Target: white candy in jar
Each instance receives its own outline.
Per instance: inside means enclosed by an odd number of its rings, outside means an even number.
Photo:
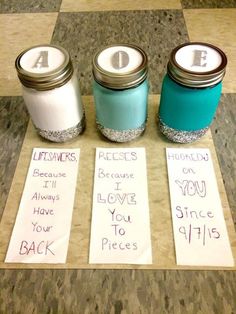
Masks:
[[[43,45],[32,47],[22,52],[17,58],[15,64],[18,76],[22,84],[22,90],[23,98],[32,120],[39,134],[43,137],[54,142],[63,142],[75,137],[83,131],[85,126],[85,116],[83,108],[78,80],[74,72],[72,63],[69,54],[64,48],[54,45]]]

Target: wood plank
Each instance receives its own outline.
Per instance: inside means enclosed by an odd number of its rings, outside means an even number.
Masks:
[[[156,119],[159,100],[159,95],[149,95],[149,114],[147,128],[144,135],[132,142],[120,144],[110,142],[101,136],[96,129],[95,118],[94,105],[92,96],[84,96],[83,98],[87,122],[87,126],[85,132],[76,139],[70,142],[64,144],[50,143],[40,138],[37,134],[31,122],[29,123],[6,206],[0,226],[0,268],[19,268],[84,269],[94,268],[101,269],[191,269],[223,269],[236,270],[236,265],[234,268],[200,267],[194,267],[180,266],[176,265],[170,205],[165,152],[165,147],[191,147],[195,148],[199,147],[209,148],[211,152],[218,184],[219,191],[234,258],[236,261],[236,236],[231,214],[212,138],[210,130],[202,139],[194,143],[182,145],[171,143],[161,135],[158,129]],[[121,147],[145,147],[147,156],[147,164],[149,199],[151,225],[153,256],[153,265],[93,265],[88,264],[88,259],[92,202],[93,182],[95,151],[95,147]],[[81,148],[81,152],[78,178],[69,246],[67,260],[67,264],[5,264],[4,260],[21,197],[33,147],[52,147]]]

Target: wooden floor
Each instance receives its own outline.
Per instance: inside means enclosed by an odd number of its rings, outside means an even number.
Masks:
[[[14,67],[14,59],[24,49],[37,44],[46,43],[59,44],[67,49],[70,53],[80,81],[83,95],[91,95],[92,74],[91,69],[91,59],[95,51],[107,44],[119,42],[127,42],[140,45],[148,54],[149,64],[150,94],[159,94],[170,51],[179,44],[189,41],[204,41],[217,45],[225,51],[228,57],[227,73],[224,80],[221,102],[211,130],[233,218],[236,225],[236,195],[235,191],[236,165],[236,7],[236,0],[208,0],[204,1],[190,0],[155,0],[139,1],[111,0],[107,1],[45,0],[0,0],[0,32],[1,36],[0,53],[0,189],[0,217],[2,216],[29,119],[21,95],[21,91]],[[19,269],[11,270],[0,269],[0,313],[116,313],[158,313],[206,313],[229,314],[236,313],[236,273],[232,271],[135,270],[36,270]]]

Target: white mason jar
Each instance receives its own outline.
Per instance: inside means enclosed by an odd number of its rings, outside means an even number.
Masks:
[[[77,78],[73,70],[73,66],[69,54],[64,48],[53,45],[43,45],[39,46],[35,46],[24,51],[17,57],[15,64],[18,76],[22,84],[22,90],[24,101],[34,124],[39,134],[43,137],[54,142],[63,142],[75,137],[83,131],[85,126],[85,116],[82,103],[79,85]]]

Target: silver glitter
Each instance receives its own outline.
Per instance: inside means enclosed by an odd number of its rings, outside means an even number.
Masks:
[[[97,121],[97,126],[101,133],[110,140],[116,142],[127,142],[132,140],[140,136],[144,131],[146,126],[146,122],[144,123],[139,127],[134,129],[122,130],[123,131],[107,128],[103,126]]]
[[[64,142],[73,138],[77,136],[84,130],[85,126],[85,116],[84,114],[80,122],[75,126],[65,130],[54,131],[50,130],[44,130],[36,127],[37,132],[38,130],[39,135],[51,141],[56,142]]]
[[[210,128],[204,128],[199,130],[193,131],[189,131],[177,130],[170,127],[165,124],[159,117],[159,123],[160,131],[169,139],[174,142],[181,143],[190,143],[195,141],[202,137],[207,131]]]

